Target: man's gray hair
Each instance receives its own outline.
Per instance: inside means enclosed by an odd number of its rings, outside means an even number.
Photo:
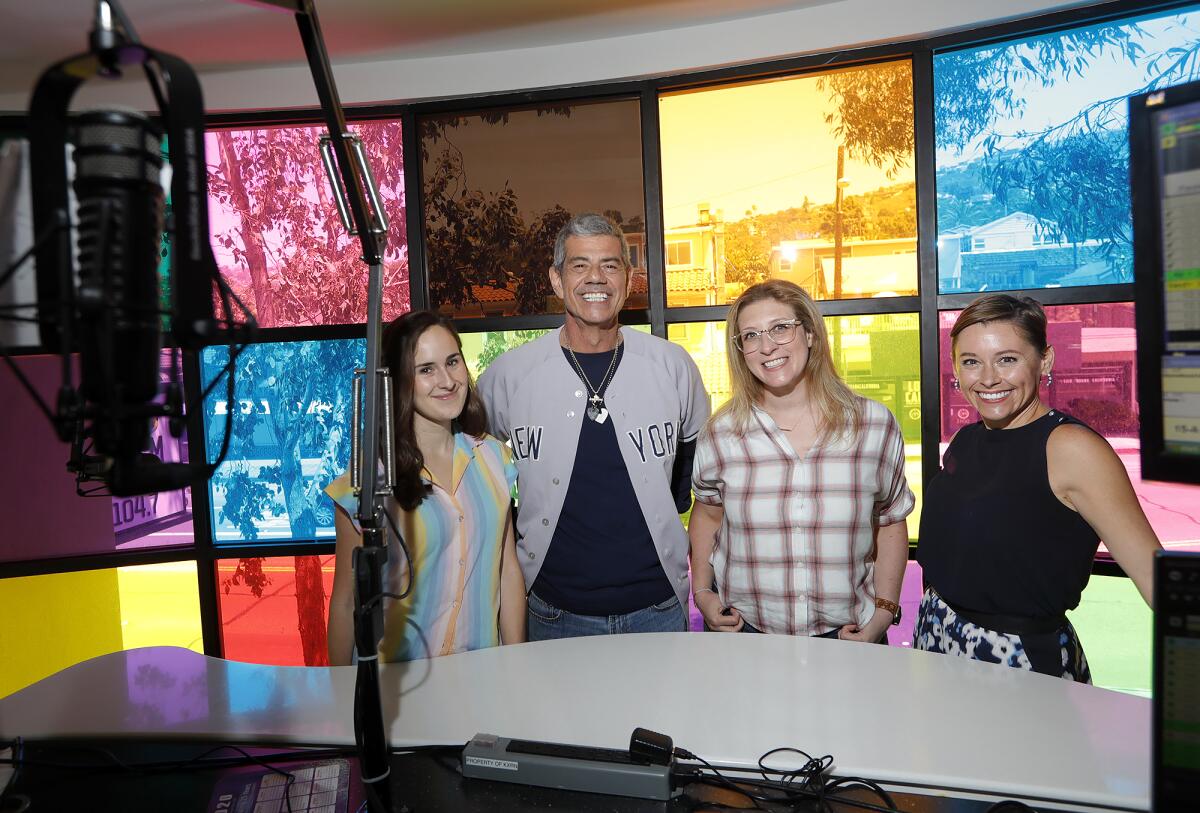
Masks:
[[[595,213],[582,213],[575,216],[559,230],[554,247],[553,266],[561,273],[566,259],[566,242],[569,237],[612,236],[619,240],[623,265],[628,270],[631,266],[629,246],[625,236],[619,225],[606,216]]]

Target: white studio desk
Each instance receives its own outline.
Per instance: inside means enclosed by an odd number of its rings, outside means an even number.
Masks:
[[[769,749],[788,746],[835,758],[835,774],[865,776],[897,790],[980,798],[1017,798],[1037,807],[1133,811],[1149,810],[1151,704],[1149,700],[1036,674],[901,648],[787,636],[662,633],[538,642],[382,667],[383,706],[392,746],[465,743],[476,733],[613,748],[626,748],[631,731],[639,725],[671,736],[676,744],[716,763],[752,766]],[[351,707],[356,668],[272,667],[209,658],[184,649],[163,647],[114,653],[71,667],[0,701],[0,737],[38,739],[57,737],[146,738],[308,744],[352,744]]]

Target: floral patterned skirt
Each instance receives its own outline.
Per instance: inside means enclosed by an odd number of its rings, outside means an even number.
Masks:
[[[1024,636],[988,629],[963,618],[932,589],[926,589],[921,603],[913,643],[915,649],[952,655],[1034,671],[1029,655],[1035,644],[1043,651],[1057,643],[1061,669],[1054,666],[1038,670],[1067,679],[1090,684],[1092,680],[1085,654],[1074,629],[1069,622],[1057,631]]]

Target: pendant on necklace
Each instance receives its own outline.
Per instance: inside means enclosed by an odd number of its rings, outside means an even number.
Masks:
[[[589,398],[589,402],[586,408],[586,416],[591,420],[600,424],[604,423],[608,416],[608,412],[602,398],[597,395],[594,395]]]

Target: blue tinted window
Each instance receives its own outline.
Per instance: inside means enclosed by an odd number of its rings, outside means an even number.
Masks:
[[[301,541],[334,537],[333,505],[322,489],[347,468],[349,457],[350,394],[353,371],[364,364],[365,344],[364,340],[329,340],[251,344],[237,360],[236,403],[228,457],[209,483],[214,539],[217,544],[263,541]],[[203,405],[207,460],[214,461],[220,450],[228,407],[223,383],[216,386]],[[228,346],[206,347],[200,359],[205,382],[216,376],[228,361]]]
[[[935,55],[934,70],[939,287],[942,293],[1120,283],[1132,280],[1126,96],[1200,77],[1200,11],[1189,11],[1127,19]]]

